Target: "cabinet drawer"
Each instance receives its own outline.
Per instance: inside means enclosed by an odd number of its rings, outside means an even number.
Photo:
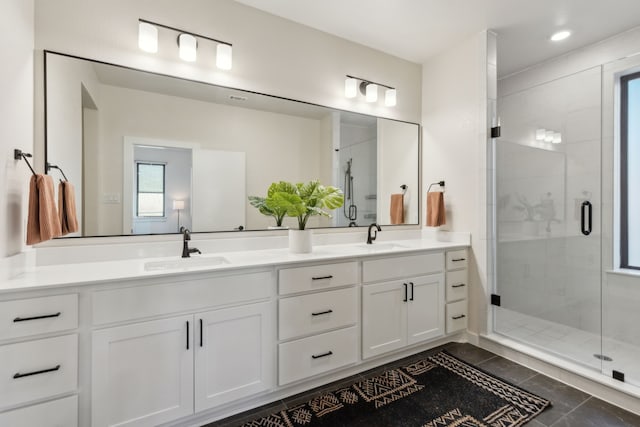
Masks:
[[[4,340],[21,337],[73,329],[78,327],[78,294],[72,294],[55,296],[16,300],[0,302],[0,340]]]
[[[356,323],[357,313],[357,297],[355,288],[348,288],[339,290],[329,291],[294,297],[279,299],[279,339],[283,340],[345,326]]]
[[[72,391],[77,388],[77,363],[78,351],[76,334],[1,346],[0,355],[0,406],[9,406]]]
[[[373,282],[405,277],[425,275],[443,271],[444,267],[444,258],[442,253],[433,253],[429,254],[424,254],[366,261],[363,261],[363,282]]]
[[[175,283],[152,285],[100,291],[95,292],[92,299],[93,311],[93,325],[99,325],[191,310],[204,309],[219,306],[269,298],[272,293],[273,277],[271,271],[255,273],[187,280]]]
[[[78,400],[77,396],[71,396],[69,397],[10,411],[0,414],[0,426],[21,427],[31,427],[35,426],[42,427],[77,427],[78,423]]]
[[[450,302],[467,298],[468,292],[468,269],[461,269],[463,270],[450,271],[446,273],[446,301]]]
[[[447,304],[446,307],[446,332],[447,334],[461,330],[463,330],[467,328],[468,315],[467,310],[467,301],[465,300]]]
[[[468,264],[468,255],[466,249],[460,249],[462,250],[448,251],[446,253],[446,266],[447,270],[451,270],[463,268],[466,268]]]
[[[357,262],[349,262],[283,269],[279,271],[279,294],[283,295],[307,291],[326,289],[341,286],[355,284],[358,280],[358,275]]]
[[[344,366],[355,363],[357,359],[357,327],[343,329],[306,338],[279,345],[279,384],[283,385]]]

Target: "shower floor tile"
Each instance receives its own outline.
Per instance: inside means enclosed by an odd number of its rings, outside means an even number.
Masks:
[[[495,328],[496,332],[517,340],[539,347],[556,355],[573,361],[610,375],[613,369],[624,373],[626,382],[636,385],[640,385],[640,365],[637,361],[637,356],[640,352],[640,347],[609,338],[603,339],[597,334],[553,322],[502,308],[495,310]],[[595,357],[596,354],[603,354],[612,360],[601,360]]]

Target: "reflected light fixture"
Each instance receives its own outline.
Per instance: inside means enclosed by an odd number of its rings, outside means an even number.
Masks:
[[[552,142],[553,140],[554,132],[551,130],[546,130],[545,135],[544,141],[547,142]]]
[[[561,41],[567,39],[571,34],[571,32],[566,30],[565,30],[554,33],[550,38],[550,40],[555,42],[556,41]]]
[[[562,141],[561,133],[557,132],[556,131],[553,135],[552,143],[557,144],[561,143]]]
[[[184,209],[185,208],[185,204],[184,200],[173,200],[173,210],[176,210],[177,212],[178,226],[178,230],[180,230],[180,211]]]
[[[378,87],[382,87],[385,88],[385,98],[384,100],[385,106],[392,107],[397,104],[397,93],[396,89],[390,86],[350,75],[346,75],[345,84],[345,98],[354,98],[358,96],[358,91],[365,96],[366,101],[370,103],[378,102]]]
[[[546,130],[542,128],[536,130],[535,139],[538,141],[544,141],[546,134]]]
[[[562,143],[562,136],[560,132],[556,132],[552,130],[548,130],[543,128],[538,128],[535,132],[535,137],[536,141],[540,141],[549,142],[556,144]]]
[[[188,62],[192,62],[196,61],[197,57],[197,39],[190,34],[183,33],[178,36],[179,52],[179,57],[183,60]]]
[[[147,22],[139,21],[139,30],[138,45],[140,49],[146,52],[151,53],[157,53],[158,49],[158,31],[157,27]]]
[[[216,51],[216,67],[222,70],[230,70],[232,67],[232,44],[225,41],[215,39],[173,27],[142,19],[139,19],[139,24],[138,45],[141,50],[151,53],[158,53],[158,29],[160,28],[171,31],[178,34],[177,40],[179,48],[179,56],[183,61],[193,62],[197,60],[197,51],[199,42],[203,40],[217,44]]]

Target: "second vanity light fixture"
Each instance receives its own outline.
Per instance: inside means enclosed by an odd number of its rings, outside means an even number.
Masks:
[[[217,44],[216,53],[216,67],[223,70],[230,70],[232,67],[232,44],[227,42],[215,39],[143,19],[139,19],[139,32],[138,45],[141,50],[151,53],[158,53],[158,28],[166,29],[174,32],[178,34],[177,41],[179,49],[179,57],[183,60],[189,62],[194,62],[197,58],[198,40],[206,40]]]
[[[379,83],[372,82],[372,81],[350,75],[346,75],[345,84],[345,96],[348,98],[354,98],[358,95],[358,90],[366,97],[366,101],[372,103],[378,101],[378,86],[385,88],[385,105],[390,107],[396,105],[397,101],[397,93],[396,89],[390,86]]]

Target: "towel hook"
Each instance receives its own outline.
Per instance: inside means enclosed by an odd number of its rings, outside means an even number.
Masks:
[[[28,158],[33,157],[31,153],[26,153],[19,149],[14,149],[14,159],[17,160],[24,160],[27,164],[30,170],[32,171],[33,175],[37,175],[35,171],[27,159]]]
[[[407,191],[408,187],[406,184],[402,184],[403,185],[400,185],[401,190],[402,188],[402,194],[405,195]]]
[[[59,170],[62,175],[67,183],[68,181],[68,179],[61,168],[59,166],[48,163],[47,164],[47,172],[51,169],[55,169]]]
[[[445,181],[437,181],[439,182],[432,183],[429,185],[427,193],[428,192],[430,192],[432,186],[437,185],[444,188],[441,190],[444,192]]]

